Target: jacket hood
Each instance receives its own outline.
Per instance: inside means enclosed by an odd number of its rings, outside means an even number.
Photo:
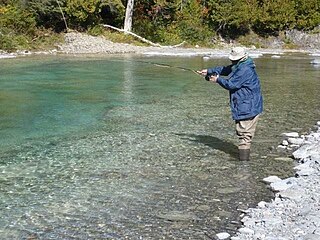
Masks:
[[[235,70],[239,67],[243,65],[247,65],[248,67],[255,68],[256,66],[253,60],[251,59],[253,58],[248,57],[245,59],[240,61],[236,64],[232,66],[232,70],[234,71]]]

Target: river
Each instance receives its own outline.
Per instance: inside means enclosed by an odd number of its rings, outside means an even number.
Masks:
[[[282,140],[280,133],[294,131],[305,134],[320,117],[320,69],[311,64],[312,57],[305,54],[286,54],[277,56],[267,55],[255,59],[264,97],[264,112],[260,118],[252,149],[252,158],[250,162],[237,162],[236,138],[228,104],[228,93],[217,85],[207,82],[192,72],[180,68],[199,69],[229,63],[225,58],[213,58],[206,60],[199,56],[190,57],[122,55],[106,56],[40,56],[1,60],[0,93],[0,215],[0,239],[214,239],[214,234],[225,231],[233,234],[239,225],[241,210],[255,206],[261,200],[269,201],[274,195],[261,180],[270,175],[285,177],[291,176],[294,163],[279,157],[286,155],[275,149]]]

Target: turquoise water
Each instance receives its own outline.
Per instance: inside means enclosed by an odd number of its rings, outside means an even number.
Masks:
[[[189,71],[152,64],[157,63],[196,69],[227,63],[226,59],[214,59],[204,62],[201,57],[178,58],[172,57],[142,57],[131,55],[107,57],[34,57],[1,60],[0,93],[0,193],[0,236],[5,239],[206,239],[221,231],[233,232],[239,224],[239,209],[244,209],[262,200],[271,200],[272,194],[260,180],[272,174],[284,177],[292,174],[292,162],[274,160],[281,155],[275,148],[281,141],[280,133],[288,131],[308,132],[310,127],[319,119],[320,69],[310,64],[312,57],[305,55],[285,55],[278,59],[267,56],[255,60],[261,80],[265,103],[265,110],[260,120],[252,151],[252,161],[248,163],[239,163],[236,158],[236,140],[229,110],[227,91],[206,81]]]

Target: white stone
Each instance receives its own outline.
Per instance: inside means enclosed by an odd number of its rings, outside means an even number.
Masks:
[[[219,233],[215,235],[219,238],[217,239],[226,239],[230,237],[230,234],[225,232],[221,233]]]
[[[284,180],[282,180],[280,181],[274,182],[270,184],[271,188],[275,191],[282,191],[287,189],[291,187],[293,185],[288,182]]]
[[[294,160],[292,158],[286,157],[278,157],[273,160],[288,162],[292,162]]]
[[[280,145],[279,146],[278,144],[277,149],[282,149],[282,150],[286,149],[286,146]]]
[[[289,132],[287,133],[283,133],[282,136],[288,137],[295,138],[299,137],[299,133],[295,132]]]
[[[279,194],[281,198],[285,198],[294,200],[298,200],[302,198],[302,194],[304,194],[304,190],[302,188],[296,189],[298,188],[292,189],[291,188],[286,190],[285,190],[279,193]]]
[[[263,208],[265,208],[267,205],[268,204],[264,201],[262,201],[258,203],[258,207]]]
[[[267,183],[271,183],[279,181],[282,181],[280,180],[282,179],[277,176],[270,176],[263,179],[263,181]]]
[[[253,230],[249,228],[243,227],[245,228],[242,228],[238,229],[239,232],[244,234],[253,235],[254,234],[254,230]]]
[[[300,145],[303,144],[304,140],[305,139],[299,138],[288,138],[288,143],[296,145]]]
[[[286,140],[283,140],[282,143],[283,146],[288,146],[289,144],[290,143]]]
[[[298,175],[301,176],[307,176],[311,175],[315,173],[315,169],[311,168],[307,168],[303,169],[297,172]]]
[[[310,163],[306,162],[301,164],[300,164],[294,167],[293,169],[296,170],[300,170],[305,169],[310,167]]]
[[[312,150],[312,144],[310,145],[303,145],[298,149],[294,152],[291,154],[293,155],[295,159],[305,159],[309,157],[310,155],[310,150]]]

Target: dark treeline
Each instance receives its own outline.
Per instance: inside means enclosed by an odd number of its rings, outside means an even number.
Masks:
[[[218,35],[228,39],[235,39],[240,36],[253,33],[263,36],[275,36],[284,30],[295,29],[306,31],[312,30],[320,25],[320,0],[135,0],[133,20],[133,32],[155,42],[166,43],[178,43],[184,41],[191,43],[200,43],[209,42]],[[79,31],[86,31],[98,33],[102,28],[99,24],[108,24],[119,28],[123,28],[126,5],[126,1],[122,0],[0,0],[0,49],[9,49],[26,48],[49,35],[53,36],[57,33],[65,32],[67,28]]]

